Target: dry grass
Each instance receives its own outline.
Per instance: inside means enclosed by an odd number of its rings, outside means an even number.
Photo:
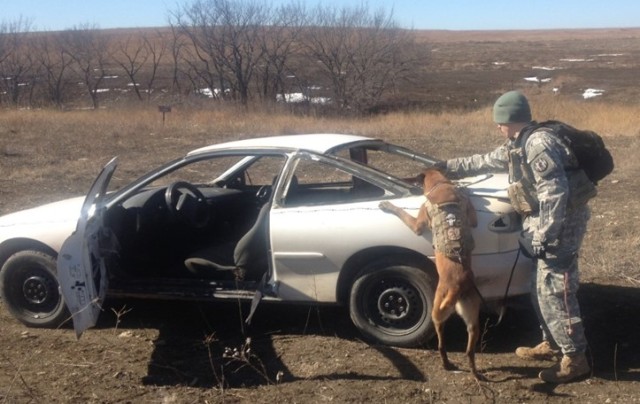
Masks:
[[[4,156],[29,155],[39,163],[87,158],[93,159],[97,156],[106,158],[111,155],[147,155],[151,152],[160,154],[160,159],[203,145],[239,138],[267,135],[320,132],[325,133],[335,132],[377,136],[398,141],[410,141],[430,138],[424,145],[424,150],[445,157],[453,153],[487,150],[502,142],[492,123],[490,104],[474,111],[452,111],[440,113],[410,112],[397,112],[365,118],[332,118],[296,115],[277,109],[269,110],[263,109],[247,112],[214,104],[206,108],[176,107],[167,114],[165,124],[155,106],[62,112],[54,110],[19,111],[7,110],[1,112],[0,133],[0,151]],[[617,135],[636,137],[640,135],[640,117],[637,113],[637,107],[596,102],[577,102],[542,94],[528,93],[537,120],[560,119],[582,128],[591,128],[606,137]]]
[[[101,166],[114,156],[120,156],[120,166],[113,181],[114,186],[123,185],[147,170],[197,147],[240,138],[299,133],[350,133],[384,138],[444,158],[489,151],[503,141],[491,121],[491,105],[472,111],[452,111],[440,113],[398,112],[364,118],[332,118],[296,115],[277,109],[259,109],[249,112],[213,104],[205,107],[174,107],[163,125],[162,116],[155,106],[60,112],[56,110],[3,110],[0,122],[0,169],[3,174],[0,180],[0,210],[4,212],[53,200],[59,197],[84,193]],[[631,107],[593,102],[573,102],[537,94],[526,94],[531,98],[535,116],[540,119],[553,118],[563,119],[579,127],[591,128],[606,136],[623,135],[629,147],[618,150],[615,156],[619,177],[630,177],[639,171],[637,159],[632,151],[639,143],[640,116]]]
[[[506,42],[555,41],[580,39],[587,40],[600,40],[607,37],[622,37],[636,38],[640,37],[640,28],[612,28],[610,29],[575,29],[553,30],[480,30],[482,31],[472,30],[451,31],[445,30],[418,30],[416,33],[418,40],[424,41],[429,43],[468,42]]]

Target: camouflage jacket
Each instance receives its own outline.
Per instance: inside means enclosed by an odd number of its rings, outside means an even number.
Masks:
[[[567,170],[577,168],[577,161],[571,150],[551,133],[543,128],[533,132],[526,140],[524,149],[519,135],[515,140],[509,140],[494,150],[486,154],[452,159],[447,161],[447,171],[458,176],[465,176],[476,175],[493,172],[508,172],[510,184],[520,183],[527,199],[537,206],[532,206],[531,221],[534,238],[542,242],[551,242],[556,241],[560,233],[568,205],[569,185]]]

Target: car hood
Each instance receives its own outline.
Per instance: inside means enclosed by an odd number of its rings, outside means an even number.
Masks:
[[[43,205],[33,208],[5,215],[0,217],[0,228],[21,225],[27,225],[47,223],[76,222],[80,214],[80,210],[85,196],[80,196]]]
[[[508,184],[508,174],[490,174],[488,175],[482,175],[474,177],[468,177],[458,181],[459,184],[468,188],[472,194],[497,198],[508,198],[507,190]]]

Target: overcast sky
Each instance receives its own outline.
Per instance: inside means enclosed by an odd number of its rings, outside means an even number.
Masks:
[[[529,29],[640,27],[640,0],[533,0],[527,1],[507,0],[385,0],[322,0],[322,4],[342,6],[366,4],[372,11],[381,8],[393,12],[394,19],[404,28],[462,30]],[[0,22],[10,22],[22,17],[32,22],[32,30],[60,30],[88,24],[103,28],[146,27],[166,26],[168,12],[176,9],[178,4],[187,4],[193,2],[182,0],[0,0]],[[319,0],[298,0],[310,7],[317,5]],[[271,0],[272,4],[289,3],[289,0]]]

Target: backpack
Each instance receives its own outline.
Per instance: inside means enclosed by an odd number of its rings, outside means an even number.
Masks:
[[[589,130],[581,130],[559,121],[550,120],[543,122],[533,124],[524,129],[522,145],[524,145],[529,135],[539,128],[548,128],[557,137],[571,149],[577,159],[579,167],[583,170],[589,179],[596,185],[601,180],[613,171],[614,167],[613,157],[607,149],[601,136],[594,132]]]

